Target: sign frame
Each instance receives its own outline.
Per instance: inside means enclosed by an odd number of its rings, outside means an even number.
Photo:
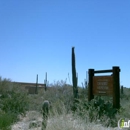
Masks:
[[[94,69],[89,69],[88,74],[89,74],[89,78],[88,93],[88,101],[91,101],[94,97],[95,93],[93,93],[93,89],[95,89],[95,86],[93,86],[94,82],[93,84],[93,77],[95,77],[94,74],[97,73],[113,73],[111,74],[112,80],[112,91],[114,91],[109,94],[105,93],[101,95],[104,96],[106,96],[111,95],[113,98],[113,108],[119,109],[120,107],[120,75],[119,71],[120,73],[120,68],[117,66],[113,66],[112,69],[108,70],[99,70],[95,71]]]

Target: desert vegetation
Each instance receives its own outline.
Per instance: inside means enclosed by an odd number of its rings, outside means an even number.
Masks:
[[[23,122],[27,123],[27,122],[36,121],[40,118],[42,119],[42,114],[41,110],[43,101],[47,100],[51,101],[52,107],[52,108],[49,113],[48,121],[46,130],[61,130],[59,129],[68,130],[80,130],[109,129],[118,129],[117,124],[117,123],[120,118],[129,119],[130,119],[130,110],[129,112],[130,104],[130,88],[123,88],[123,93],[120,98],[121,102],[121,106],[119,110],[114,109],[112,106],[112,98],[110,97],[95,97],[92,101],[88,102],[87,89],[85,88],[78,87],[78,93],[79,97],[78,99],[74,99],[73,94],[73,88],[71,85],[67,85],[65,81],[57,81],[56,83],[52,83],[50,87],[48,87],[47,91],[41,91],[37,94],[29,94],[17,85],[13,84],[10,79],[8,79],[0,77],[0,129],[3,130],[15,130],[13,126],[18,124],[16,123],[21,122],[19,121]],[[30,126],[29,128],[29,123],[27,129],[41,129],[41,126],[42,120],[39,120],[39,125]],[[24,120],[26,117],[26,121]],[[15,129],[19,129],[18,127]],[[21,127],[23,126],[18,126]]]

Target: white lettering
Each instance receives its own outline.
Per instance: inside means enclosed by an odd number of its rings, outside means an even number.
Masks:
[[[97,86],[97,89],[108,90],[108,86]]]
[[[103,94],[107,92],[102,91],[98,91],[98,93],[102,93]]]
[[[108,85],[108,82],[97,82],[97,85]]]

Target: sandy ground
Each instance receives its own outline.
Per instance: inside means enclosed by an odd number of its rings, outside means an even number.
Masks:
[[[49,119],[48,120],[47,130],[119,130],[119,128],[118,127],[114,128],[106,128],[104,127],[100,124],[97,125],[93,123],[91,124],[86,124],[81,122],[83,121],[80,121],[80,122],[74,119],[73,119],[71,115],[62,115],[64,116],[57,117],[53,117]],[[12,126],[12,130],[41,130],[42,118],[42,114],[39,113],[35,111],[31,111],[27,112],[27,113],[25,117],[20,117],[20,121],[16,123],[13,125]],[[34,128],[29,128],[29,126],[30,122],[34,122],[32,121],[38,122],[39,126]],[[126,128],[125,130],[127,130]]]
[[[20,115],[20,121],[16,123],[13,125],[12,126],[12,130],[37,130],[41,130],[42,117],[41,114],[35,111],[31,111],[27,112],[27,113],[25,117],[21,117]],[[32,123],[34,121],[39,122],[40,123],[40,127],[35,128],[31,128],[29,129],[29,125],[31,121]]]

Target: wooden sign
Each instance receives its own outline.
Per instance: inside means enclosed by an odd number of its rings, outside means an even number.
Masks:
[[[89,69],[88,74],[89,72],[89,78],[88,95],[88,101],[92,101],[90,100],[94,99],[94,95],[105,96],[112,96],[113,98],[113,108],[119,109],[120,107],[120,75],[119,71],[120,73],[120,68],[117,66],[113,66],[112,69],[106,70],[99,70]],[[93,75],[97,73],[113,73],[109,76],[95,76]]]
[[[111,76],[93,76],[93,94],[96,95],[113,96],[113,77]]]

